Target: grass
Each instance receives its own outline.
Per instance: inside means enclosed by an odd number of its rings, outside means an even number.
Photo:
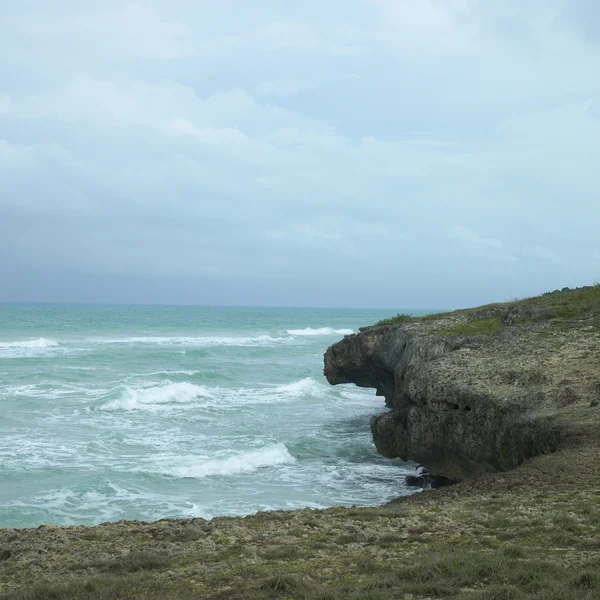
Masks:
[[[507,327],[497,319],[493,318],[491,319],[486,319],[460,323],[456,325],[436,330],[436,333],[449,336],[470,335],[488,335],[496,333]]]
[[[121,573],[132,573],[142,571],[148,571],[168,568],[171,564],[169,557],[160,555],[142,550],[134,552],[121,558],[104,560],[81,565],[77,563],[74,565],[74,569],[84,569],[93,568],[100,572]]]
[[[600,284],[566,291],[548,292],[540,296],[518,300],[502,304],[494,304],[473,309],[463,309],[447,313],[439,313],[422,316],[414,316],[403,313],[380,321],[374,326],[398,326],[418,321],[442,321],[441,325],[435,329],[435,333],[451,336],[468,335],[490,335],[500,331],[509,325],[522,325],[532,321],[550,320],[565,321],[577,319],[586,319],[593,328],[600,329]],[[498,312],[499,317],[484,316],[478,319],[480,313],[486,314],[485,310]],[[442,322],[446,320],[450,323],[446,327]]]
[[[381,320],[374,325],[377,326],[402,325],[417,320],[420,318],[409,314],[404,313],[400,313],[395,316]]]
[[[27,585],[8,593],[0,593],[0,598],[9,598],[13,600],[127,600],[133,599],[148,600],[164,600],[168,598],[190,599],[199,597],[195,588],[183,581],[178,581],[173,583],[165,582],[159,585],[150,582],[143,575],[122,577],[104,575],[88,578],[78,578],[61,582],[49,581],[32,581],[31,585]]]

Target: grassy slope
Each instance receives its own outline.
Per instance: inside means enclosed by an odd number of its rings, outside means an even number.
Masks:
[[[541,296],[500,304],[492,304],[487,306],[460,310],[417,317],[406,314],[401,314],[379,321],[375,326],[392,325],[401,325],[412,322],[434,320],[449,320],[458,322],[454,325],[438,332],[453,335],[491,334],[500,330],[508,324],[495,316],[490,316],[495,308],[500,312],[509,312],[512,308],[516,313],[521,312],[527,315],[523,317],[522,322],[527,322],[531,317],[541,320],[557,319],[562,320],[585,318],[596,328],[600,328],[600,285],[596,285],[562,292],[547,293]],[[481,318],[477,318],[477,314],[485,314]]]
[[[261,513],[245,518],[107,524],[92,528],[43,527],[31,530],[0,530],[0,599],[174,598],[253,599],[285,598],[328,599],[450,598],[464,600],[590,600],[600,598],[600,407],[567,407],[562,415],[572,433],[558,452],[533,459],[511,472],[492,475],[442,490],[417,494],[380,507]],[[523,301],[520,305],[545,303],[556,319],[587,319],[593,326],[600,310],[600,288],[595,288]],[[454,327],[491,319],[486,308],[452,312]]]

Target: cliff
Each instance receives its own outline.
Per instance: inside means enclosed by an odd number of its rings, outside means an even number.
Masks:
[[[541,297],[418,318],[400,315],[377,326],[363,328],[359,334],[348,336],[327,350],[325,357],[325,375],[331,384],[353,383],[359,386],[375,388],[378,395],[384,396],[389,410],[372,421],[372,433],[378,451],[386,457],[417,461],[435,475],[463,481],[488,473],[512,469],[530,457],[555,452],[573,443],[583,443],[590,429],[598,424],[600,392],[600,285],[546,294]]]

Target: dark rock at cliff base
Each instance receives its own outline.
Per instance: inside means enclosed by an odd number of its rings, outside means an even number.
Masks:
[[[359,334],[351,335],[329,348],[325,355],[325,375],[331,384],[351,383],[376,389],[391,410],[373,419],[371,427],[376,448],[383,456],[415,461],[425,466],[433,476],[444,477],[450,481],[467,480],[486,473],[511,469],[530,457],[556,451],[565,440],[577,437],[570,424],[578,411],[589,410],[590,401],[596,400],[600,371],[600,286],[592,286],[512,303],[499,304],[416,319],[408,322],[363,328]]]
[[[426,472],[425,472],[415,476],[407,476],[404,483],[408,487],[415,487],[425,489],[431,488],[432,489],[437,489],[458,483],[457,481],[451,480],[445,477],[434,476]]]

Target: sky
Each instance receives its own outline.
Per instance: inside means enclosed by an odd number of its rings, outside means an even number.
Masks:
[[[425,308],[452,308],[533,295],[548,290],[600,281],[600,3],[595,0],[262,0],[95,0],[0,0],[0,301]]]

